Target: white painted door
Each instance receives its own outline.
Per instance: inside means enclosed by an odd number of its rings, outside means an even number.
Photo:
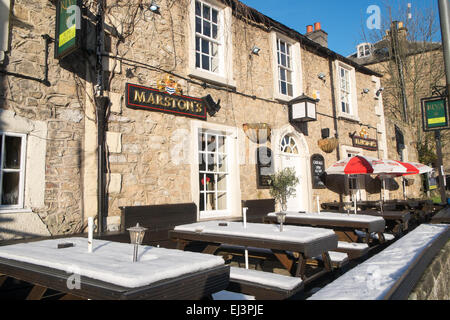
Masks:
[[[295,187],[296,191],[295,195],[287,200],[287,211],[307,211],[308,195],[307,189],[306,168],[306,164],[304,159],[299,153],[299,149],[294,137],[290,136],[285,136],[282,141],[281,146],[282,153],[280,155],[281,159],[280,160],[282,170],[289,167],[294,169],[297,176],[299,180],[299,184]]]

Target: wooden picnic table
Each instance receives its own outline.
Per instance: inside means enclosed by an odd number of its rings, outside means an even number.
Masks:
[[[386,220],[386,225],[387,229],[393,232],[394,234],[399,235],[408,229],[408,224],[411,218],[411,214],[409,210],[397,211],[384,210],[383,212],[376,210],[366,210],[357,213],[361,214],[381,217]]]
[[[351,214],[328,212],[313,213],[295,212],[287,212],[285,223],[289,225],[309,226],[333,229],[338,236],[340,241],[353,242],[358,242],[358,236],[355,232],[356,229],[367,234],[366,243],[369,243],[371,239],[370,234],[373,233],[378,233],[380,244],[385,242],[383,233],[385,229],[385,220],[381,217],[377,217],[370,215]],[[268,223],[277,223],[277,218],[275,213],[269,213],[264,220]]]
[[[258,248],[270,250],[283,266],[294,276],[300,277],[304,281],[312,279],[307,279],[305,274],[307,259],[311,259],[318,256],[322,257],[325,268],[324,272],[328,272],[332,271],[331,261],[328,252],[337,248],[338,240],[337,236],[333,231],[328,229],[294,226],[286,226],[281,233],[278,225],[247,223],[245,228],[243,222],[208,221],[191,224],[178,226],[172,231],[169,234],[172,240],[177,241],[178,249],[184,250],[187,245],[192,242],[201,242],[205,244],[204,253],[214,254],[219,249],[222,244],[245,247]]]
[[[61,293],[60,298],[65,299],[80,298],[84,299],[133,300],[157,300],[202,299],[227,288],[229,281],[229,267],[224,264],[223,259],[202,254],[145,246],[140,247],[138,263],[132,263],[133,245],[100,240],[94,240],[94,248],[92,253],[87,253],[87,239],[81,238],[67,238],[63,240],[48,240],[0,247],[0,286],[9,277],[30,283],[34,286],[26,299],[33,300],[45,298],[45,294],[48,289],[56,290]],[[62,249],[57,249],[57,243],[74,243],[74,247]]]

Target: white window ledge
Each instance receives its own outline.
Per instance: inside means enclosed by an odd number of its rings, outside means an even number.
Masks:
[[[198,69],[196,69],[191,71],[189,75],[190,77],[198,79],[208,83],[210,83],[221,86],[228,87],[226,88],[236,89],[236,84],[235,80],[230,80],[223,76],[214,74],[209,72],[202,71]]]
[[[338,114],[338,118],[341,119],[347,120],[360,123],[361,121],[359,117],[351,115],[352,114],[348,114],[340,112]]]
[[[3,214],[20,213],[31,213],[32,211],[31,209],[25,208],[22,209],[18,208],[0,208],[0,215]]]

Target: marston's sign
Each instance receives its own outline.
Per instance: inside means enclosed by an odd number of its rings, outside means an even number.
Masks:
[[[363,149],[374,151],[378,150],[378,141],[374,139],[371,139],[355,135],[353,135],[352,138],[354,147],[359,147]]]
[[[176,94],[166,93],[169,91],[162,92],[157,89],[126,83],[126,106],[129,108],[138,109],[142,109],[167,113],[194,118],[202,120],[206,120],[206,107],[202,99]]]

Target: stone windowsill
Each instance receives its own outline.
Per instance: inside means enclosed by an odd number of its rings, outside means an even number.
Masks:
[[[188,76],[205,82],[220,86],[222,86],[235,90],[236,88],[236,83],[233,79],[229,79],[223,76],[214,74],[196,69],[195,70],[191,70],[191,71]]]
[[[12,208],[4,209],[0,208],[0,215],[2,214],[21,213],[31,213],[32,211],[31,209],[25,208]]]
[[[338,114],[338,119],[346,120],[354,122],[361,123],[361,121],[359,117],[348,114],[347,114],[340,112]]]

